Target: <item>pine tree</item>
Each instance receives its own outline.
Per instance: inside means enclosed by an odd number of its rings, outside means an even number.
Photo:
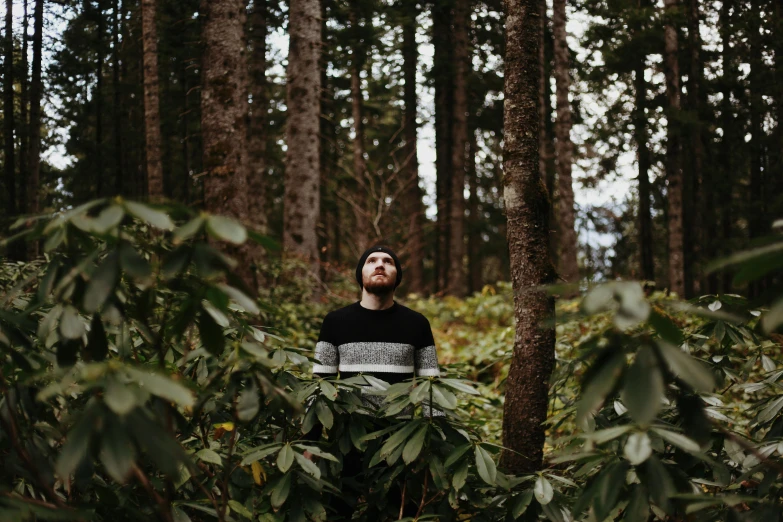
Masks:
[[[161,160],[161,129],[159,83],[158,61],[157,10],[157,0],[141,0],[142,22],[143,57],[144,113],[146,145],[147,195],[151,201],[160,201],[164,195],[164,189],[163,170]]]

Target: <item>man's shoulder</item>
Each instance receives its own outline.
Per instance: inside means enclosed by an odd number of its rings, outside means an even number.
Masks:
[[[421,313],[401,304],[398,301],[397,305],[401,314],[407,319],[429,324],[428,319]]]
[[[348,317],[356,313],[356,307],[357,303],[352,303],[342,307],[331,311],[327,313],[324,320],[337,320]]]

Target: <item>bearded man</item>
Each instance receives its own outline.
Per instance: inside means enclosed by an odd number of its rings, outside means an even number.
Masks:
[[[321,376],[338,374],[344,379],[360,374],[370,375],[392,384],[417,376],[439,376],[439,371],[436,350],[430,324],[424,316],[394,301],[394,292],[401,282],[403,271],[397,256],[389,247],[375,246],[364,252],[359,260],[356,270],[356,279],[362,290],[362,296],[360,301],[329,313],[324,319],[315,352],[315,359],[320,362],[314,365],[313,372]]]
[[[394,292],[402,280],[402,268],[396,254],[389,248],[375,245],[363,253],[356,268],[356,279],[362,290],[361,301],[328,313],[324,320],[316,346],[313,373],[323,377],[337,374],[344,379],[362,374],[372,376],[392,384],[417,376],[439,376],[439,369],[435,345],[429,321],[422,315],[394,301]],[[334,499],[331,508],[343,520],[349,520],[354,510],[362,467],[363,456],[354,449],[343,458],[342,479],[343,499]],[[383,396],[369,394],[362,397],[368,406],[381,406]],[[398,488],[393,487],[388,497],[397,503],[405,498]],[[406,516],[416,516],[416,506],[409,503],[400,511]],[[439,416],[444,414],[425,403],[423,414]],[[309,433],[311,441],[320,436],[321,426]]]

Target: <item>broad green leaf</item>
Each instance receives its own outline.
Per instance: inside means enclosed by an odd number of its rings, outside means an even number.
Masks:
[[[121,241],[119,248],[120,263],[125,273],[136,279],[145,279],[149,277],[152,271],[148,261],[134,249],[132,245],[125,241]]]
[[[403,461],[407,464],[409,464],[417,458],[423,447],[428,429],[428,425],[425,424],[411,437],[405,445],[402,455]]]
[[[652,453],[652,446],[651,441],[647,433],[642,432],[640,433],[634,433],[629,436],[624,447],[624,456],[632,465],[639,465],[649,458]]]
[[[778,413],[783,409],[783,396],[782,396],[770,401],[762,411],[759,415],[758,419],[760,423],[764,423],[769,421],[775,418]]]
[[[542,506],[548,504],[552,499],[554,495],[554,491],[551,484],[543,475],[539,475],[534,485],[533,492],[537,500]]]
[[[449,467],[460,459],[472,446],[472,444],[468,443],[458,447],[449,455],[443,465],[448,468]]]
[[[122,425],[116,418],[108,418],[102,436],[100,458],[103,465],[109,475],[118,483],[124,483],[132,468],[136,458],[136,453],[135,446]]]
[[[83,307],[89,313],[97,311],[104,303],[114,290],[119,280],[119,271],[118,256],[114,251],[107,255],[91,276],[84,295]]]
[[[338,393],[337,389],[328,381],[322,380],[320,383],[320,388],[323,394],[328,400],[333,401],[337,400]]]
[[[783,242],[777,242],[772,244],[756,248],[735,253],[725,258],[714,261],[708,264],[705,270],[707,274],[729,266],[750,262],[769,255],[783,251]]]
[[[661,408],[664,391],[664,382],[656,360],[655,354],[649,346],[642,346],[637,353],[635,360],[624,376],[623,401],[629,410],[631,415],[636,422],[642,425],[646,425],[653,421]]]
[[[229,500],[228,504],[233,511],[250,520],[254,519],[253,513],[247,509],[244,505],[239,502],[235,500]]]
[[[628,425],[623,425],[619,426],[616,426],[602,430],[596,431],[585,435],[584,438],[589,439],[600,445],[623,435],[632,429],[632,426]]]
[[[643,483],[649,491],[650,497],[657,506],[666,512],[669,508],[669,498],[677,492],[671,477],[659,459],[653,454],[644,464],[642,469],[645,471],[646,478]]]
[[[783,299],[782,299],[775,302],[767,312],[761,317],[761,325],[766,333],[770,333],[776,330],[783,322]]]
[[[411,391],[410,396],[410,400],[412,404],[417,404],[426,399],[429,398],[431,383],[429,380],[424,380],[426,381],[422,382]]]
[[[201,215],[189,221],[185,224],[174,231],[172,240],[175,245],[183,242],[189,239],[200,231],[206,220]]]
[[[292,473],[287,473],[280,479],[272,490],[270,498],[270,501],[273,507],[277,509],[281,507],[285,502],[289,494],[292,480]]]
[[[682,332],[670,318],[662,314],[655,311],[652,311],[648,320],[649,322],[661,338],[677,346],[681,345],[683,341],[683,336]]]
[[[196,453],[195,456],[196,459],[209,463],[221,466],[223,465],[220,455],[213,450],[205,448]]]
[[[207,230],[213,237],[236,244],[243,244],[247,238],[247,232],[244,226],[234,220],[223,216],[211,215],[207,217]]]
[[[451,410],[457,408],[457,398],[452,392],[445,388],[433,384],[432,391],[433,401],[443,408]]]
[[[527,490],[517,496],[511,511],[512,517],[515,519],[519,518],[528,508],[532,500],[534,493],[532,490]]]
[[[120,224],[125,214],[124,209],[119,205],[110,205],[102,210],[94,219],[94,230],[103,235]]]
[[[256,462],[273,453],[279,451],[280,443],[274,443],[262,446],[261,446],[252,450],[244,456],[241,462],[243,466]]]
[[[137,398],[130,388],[130,385],[120,382],[115,378],[110,378],[106,386],[103,399],[105,404],[114,412],[120,416],[126,415],[137,406]]]
[[[61,335],[66,339],[74,340],[81,339],[85,331],[85,327],[75,308],[71,306],[66,306],[60,318],[59,330]]]
[[[94,407],[88,407],[69,432],[59,454],[55,468],[56,473],[63,481],[67,481],[72,473],[78,466],[81,461],[87,454],[91,439],[95,420]]]
[[[447,378],[441,378],[440,382],[448,386],[457,391],[473,395],[480,395],[478,391],[472,386],[470,381]]]
[[[152,208],[143,204],[131,201],[125,201],[124,204],[127,211],[131,214],[143,221],[157,228],[165,230],[174,230],[174,224],[166,213]]]
[[[658,435],[665,440],[685,451],[692,453],[700,452],[700,446],[693,440],[681,434],[660,428],[654,428],[651,429]]]
[[[469,463],[466,459],[457,469],[454,473],[452,481],[452,485],[456,490],[460,490],[464,486],[466,482],[469,470]]]
[[[714,378],[710,370],[702,363],[698,361],[678,348],[664,341],[659,341],[658,344],[661,353],[672,371],[680,378],[697,391],[709,392],[714,388],[715,382]]]
[[[382,447],[380,456],[385,457],[389,455],[399,446],[419,427],[420,423],[419,421],[412,421],[407,423],[393,434],[389,438]]]
[[[495,485],[497,472],[495,464],[489,452],[479,445],[475,445],[475,460],[478,473],[481,478],[489,485]]]
[[[632,486],[633,490],[631,494],[631,498],[624,514],[623,521],[632,522],[646,522],[649,517],[649,502],[648,502],[646,489],[642,484]]]
[[[622,373],[625,363],[625,358],[623,353],[618,350],[613,353],[606,359],[599,359],[595,364],[601,365],[596,370],[587,384],[583,388],[582,397],[577,406],[577,423],[581,425],[587,415],[592,413],[598,409],[612,390]]]
[[[316,446],[301,444],[294,444],[294,446],[298,448],[311,453],[322,458],[335,462],[340,462],[335,456],[330,453],[324,451]]]
[[[258,306],[254,300],[241,291],[231,286],[224,284],[219,284],[217,287],[232,299],[249,313],[254,315],[260,313]]]
[[[294,453],[294,457],[301,468],[308,474],[312,476],[316,479],[320,479],[321,475],[320,469],[315,463],[308,459],[303,455],[298,453]]]
[[[172,506],[172,516],[173,522],[192,522],[190,518],[187,513],[177,506]]]
[[[279,470],[283,473],[287,472],[290,467],[293,463],[295,453],[289,444],[285,444],[281,449],[276,460],[277,465]]]
[[[238,419],[241,421],[249,421],[253,419],[259,411],[260,407],[259,393],[254,382],[253,384],[244,389],[239,395],[236,406]]]
[[[152,394],[176,403],[184,407],[192,407],[194,403],[193,393],[188,388],[166,376],[155,373],[142,371],[134,368],[128,368],[127,371],[130,377],[134,380],[144,389]]]
[[[314,407],[318,418],[321,423],[326,429],[330,429],[332,426],[334,421],[334,417],[332,411],[328,406],[323,400],[319,399],[315,403]]]

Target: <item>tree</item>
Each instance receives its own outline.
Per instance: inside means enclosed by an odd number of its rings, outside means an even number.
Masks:
[[[515,473],[531,472],[540,468],[543,456],[544,426],[547,414],[549,377],[554,365],[554,328],[543,324],[554,317],[554,300],[539,288],[554,281],[554,269],[548,254],[548,198],[539,174],[538,155],[539,45],[538,0],[505,0],[506,23],[504,139],[504,199],[508,223],[507,233],[511,263],[511,274],[514,296],[515,333],[513,354],[506,386],[503,425],[503,445],[511,450],[503,453],[502,461],[508,469]]]
[[[404,157],[406,175],[404,177],[407,188],[404,198],[408,222],[406,248],[408,255],[406,270],[409,275],[408,287],[411,292],[424,293],[424,246],[423,231],[424,213],[421,190],[419,184],[419,167],[417,155],[417,86],[416,77],[418,58],[416,38],[416,19],[418,12],[415,0],[403,1],[402,26],[403,38],[402,47],[404,75],[404,138],[405,142]]]
[[[249,62],[250,93],[252,100],[248,127],[248,157],[249,161],[248,174],[248,188],[251,195],[248,200],[248,219],[256,229],[265,233],[267,229],[266,181],[267,119],[268,99],[266,77],[266,61],[267,9],[266,0],[254,0],[249,19],[249,37],[251,52]]]
[[[678,55],[678,38],[675,18],[679,4],[678,0],[664,0],[665,13],[664,36],[664,67],[666,83],[667,109],[667,128],[666,169],[668,208],[669,256],[668,272],[669,276],[669,290],[684,297],[684,256],[683,233],[683,178],[680,149],[681,145],[679,118],[680,114],[680,77]]]
[[[164,195],[163,172],[161,158],[161,135],[159,89],[157,19],[157,0],[141,0],[142,20],[144,107],[144,114],[146,143],[147,195],[151,201],[160,201]]]
[[[27,162],[28,169],[27,177],[29,202],[27,206],[29,214],[39,212],[40,202],[41,138],[42,118],[41,103],[43,91],[42,80],[42,64],[43,22],[44,0],[36,0],[34,11],[33,62],[30,89],[29,155]],[[37,243],[31,241],[28,252],[32,257],[37,255]]]
[[[577,239],[575,227],[574,194],[572,183],[573,146],[571,140],[571,109],[569,100],[570,80],[570,70],[569,51],[566,39],[566,0],[553,0],[554,68],[557,99],[557,117],[555,125],[555,152],[557,172],[558,206],[558,228],[559,232],[558,243],[559,248],[558,261],[559,276],[569,283],[577,282],[579,278],[577,259]]]
[[[359,254],[370,246],[368,237],[370,216],[368,201],[368,188],[366,176],[364,119],[363,96],[361,85],[361,73],[364,67],[365,60],[363,54],[364,45],[358,11],[360,3],[358,0],[349,0],[349,17],[351,40],[351,63],[350,67],[351,95],[351,102],[354,137],[353,142],[353,174],[355,182],[355,192],[350,196],[354,219],[354,233],[355,251]]]
[[[283,247],[289,253],[301,256],[312,264],[312,272],[317,275],[318,246],[316,230],[320,204],[319,189],[320,159],[319,150],[320,82],[319,60],[321,41],[321,13],[319,0],[292,0],[289,9],[289,32],[290,36],[287,78],[286,162],[283,231]]]
[[[104,184],[103,151],[103,112],[104,92],[103,85],[104,77],[105,48],[104,44],[105,32],[104,26],[105,22],[103,0],[97,0],[97,9],[92,13],[96,18],[97,26],[95,35],[97,40],[96,52],[96,81],[93,94],[95,106],[95,119],[96,123],[95,132],[95,166],[97,186],[97,196],[104,196],[106,192],[106,188]],[[87,2],[92,10],[91,2]]]
[[[112,75],[113,105],[112,109],[114,148],[113,152],[115,164],[114,193],[121,194],[123,190],[123,126],[125,114],[122,110],[121,102],[120,83],[121,64],[120,55],[120,31],[121,33],[120,21],[123,17],[120,0],[113,0],[112,9],[112,38],[113,52]]]
[[[204,45],[201,99],[204,170],[204,205],[206,210],[213,213],[221,213],[240,220],[246,219],[248,206],[247,143],[246,119],[247,115],[247,78],[244,28],[246,18],[244,0],[206,0],[201,4],[204,15],[203,38]],[[255,292],[253,265],[254,261],[254,250],[248,245],[243,245],[232,252],[238,258],[238,273],[248,286]]]
[[[467,111],[467,82],[471,68],[468,43],[468,32],[471,19],[468,0],[455,0],[453,14],[453,59],[454,71],[451,142],[451,182],[449,220],[449,237],[447,290],[450,295],[461,297],[466,294],[466,275],[464,266],[465,244],[465,200],[464,196],[465,182],[465,161],[468,142]]]
[[[7,214],[14,217],[17,213],[17,200],[16,187],[14,122],[15,118],[14,107],[14,50],[13,27],[13,1],[6,1],[4,52],[4,82],[3,86],[4,94],[4,176],[7,199]]]

